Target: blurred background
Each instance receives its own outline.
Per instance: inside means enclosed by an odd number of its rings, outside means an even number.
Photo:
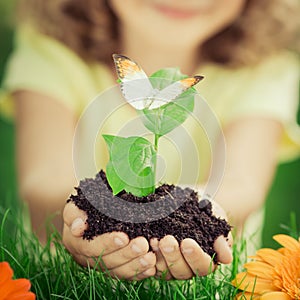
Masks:
[[[297,160],[287,163],[278,166],[275,178],[267,199],[266,208],[265,225],[263,231],[263,246],[270,247],[277,247],[277,245],[272,239],[272,235],[279,233],[287,233],[286,226],[291,226],[300,229],[300,157]],[[0,223],[6,208],[10,208],[13,211],[18,210],[18,198],[14,152],[14,124],[0,116]],[[12,16],[14,9],[14,0],[0,0],[0,11],[1,15],[0,22],[0,87],[5,69],[5,65],[13,45],[14,23]],[[300,111],[298,108],[298,124],[300,124]]]

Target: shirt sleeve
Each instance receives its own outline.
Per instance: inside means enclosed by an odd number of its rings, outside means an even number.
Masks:
[[[82,106],[83,98],[86,102],[86,98],[90,96],[92,88],[91,87],[90,70],[87,64],[71,50],[56,40],[40,33],[28,26],[24,26],[16,30],[14,50],[9,60],[5,76],[1,93],[0,108],[2,112],[7,115],[13,115],[13,106],[11,99],[11,94],[17,90],[28,90],[41,93],[51,97],[61,102],[72,110],[78,115]]]
[[[240,71],[235,74],[245,84],[237,84],[237,88],[239,96],[228,111],[226,116],[227,120],[231,120],[235,118],[247,115],[258,115],[274,117],[284,123],[290,122],[294,122],[299,102],[299,90],[300,68],[298,57],[291,53],[287,52],[270,58],[262,64],[255,67]]]
[[[300,132],[299,127],[296,121],[299,102],[299,90],[300,68],[299,59],[296,55],[289,52],[284,52],[279,55],[271,57],[262,64],[248,69],[237,71],[235,75],[237,77],[236,82],[237,96],[228,108],[225,115],[224,122],[227,123],[242,117],[253,116],[258,116],[271,118],[280,121],[284,128],[284,134],[282,140],[279,156],[279,160],[286,161],[300,154]]]

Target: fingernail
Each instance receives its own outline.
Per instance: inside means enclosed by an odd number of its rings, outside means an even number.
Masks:
[[[163,251],[167,253],[170,253],[174,251],[174,247],[163,247]]]
[[[142,257],[139,261],[142,266],[147,266],[148,264],[148,262],[143,258]]]
[[[71,231],[74,231],[79,229],[79,228],[84,226],[84,223],[82,219],[81,218],[77,218],[72,222],[71,227]]]
[[[131,248],[134,252],[138,253],[142,252],[140,248],[135,244],[134,243],[131,247]]]
[[[190,248],[185,248],[181,250],[183,251],[182,252],[185,254],[189,254],[188,255],[192,253],[193,253],[194,249]]]
[[[125,244],[123,240],[122,241],[119,237],[115,237],[114,240],[115,245],[119,246],[123,246]]]

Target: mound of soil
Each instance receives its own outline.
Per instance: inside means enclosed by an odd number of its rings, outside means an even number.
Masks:
[[[87,213],[87,217],[88,229],[83,233],[83,238],[90,240],[96,236],[107,232],[118,231],[123,231],[132,239],[139,236],[144,236],[148,241],[153,237],[160,239],[166,235],[173,235],[179,243],[186,238],[191,238],[198,242],[202,249],[212,257],[215,253],[213,247],[214,241],[221,235],[227,237],[232,227],[225,220],[213,216],[211,202],[207,200],[201,200],[199,203],[198,193],[189,188],[183,189],[177,186],[165,184],[157,188],[154,194],[151,194],[146,197],[137,197],[131,194],[124,192],[119,193],[117,196],[113,196],[104,172],[100,171],[95,178],[86,179],[81,181],[78,188],[76,188],[77,194],[71,195],[68,201],[72,201],[79,208]],[[148,215],[149,211],[146,204],[153,203],[158,207],[155,213],[162,218],[157,219],[153,218],[153,209],[151,209],[151,215]],[[144,221],[140,223],[136,223],[140,217]],[[107,210],[110,206],[111,211]],[[130,204],[134,204],[133,208]]]

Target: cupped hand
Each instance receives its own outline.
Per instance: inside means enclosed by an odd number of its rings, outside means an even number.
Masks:
[[[82,238],[84,230],[86,230],[88,226],[86,222],[87,217],[84,211],[80,210],[74,203],[68,202],[65,207],[63,214],[64,223],[63,236],[63,242],[66,248],[80,265],[86,266],[88,265],[94,267],[97,262],[97,267],[103,270],[107,270],[112,277],[121,278],[131,280],[138,280],[153,276],[156,272],[155,263],[156,265],[156,257],[154,253],[149,251],[149,245],[147,241],[144,237],[140,237],[130,240],[126,234],[122,232],[112,232],[103,234],[96,237],[92,240],[86,240]]]
[[[168,280],[173,279],[189,279],[196,275],[200,276],[204,276],[215,270],[217,265],[215,264],[210,256],[202,250],[198,243],[194,239],[187,238],[182,241],[180,246],[174,236],[168,235],[158,241],[155,237],[149,241],[152,249],[156,255],[157,260],[156,262],[157,276],[164,278]],[[233,258],[231,249],[233,241],[231,233],[229,233],[228,237],[220,236],[217,238],[214,244],[214,248],[218,262],[219,263],[227,264],[231,263]],[[214,214],[219,217],[226,218],[226,214],[220,206],[212,201]]]

